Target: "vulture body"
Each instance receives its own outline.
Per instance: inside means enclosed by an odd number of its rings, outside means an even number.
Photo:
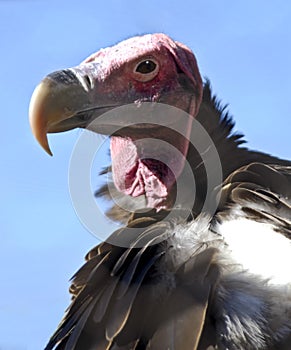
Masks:
[[[153,349],[157,350],[236,349],[291,349],[291,243],[291,163],[263,153],[251,151],[244,147],[242,135],[233,133],[234,122],[212,93],[209,82],[202,83],[195,57],[187,47],[160,33],[132,38],[93,54],[79,66],[48,75],[34,91],[30,109],[30,120],[34,136],[50,154],[46,133],[59,132],[77,127],[86,128],[111,136],[112,177],[115,189],[109,191],[107,184],[96,193],[100,196],[119,198],[119,205],[114,204],[107,214],[112,218],[123,223],[121,228],[87,254],[85,263],[73,277],[71,286],[72,302],[57,329],[46,346],[46,350],[114,350]],[[103,113],[127,104],[133,104],[137,114],[133,113],[133,120],[123,113],[115,113],[114,118],[106,117],[94,126],[91,122],[100,120]],[[153,111],[160,104],[171,107],[167,116]],[[120,206],[128,201],[131,196],[130,210]],[[139,117],[142,105],[151,107]],[[160,141],[157,147],[149,138]]]

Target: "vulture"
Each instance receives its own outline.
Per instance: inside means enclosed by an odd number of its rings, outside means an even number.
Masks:
[[[229,113],[213,93],[209,80],[202,80],[195,56],[189,48],[164,34],[158,33],[133,37],[94,53],[78,66],[54,72],[46,76],[35,89],[31,99],[29,114],[33,134],[42,147],[51,155],[47,134],[78,128],[88,129],[96,133],[110,136],[111,165],[103,171],[110,174],[110,180],[97,191],[96,195],[113,200],[107,216],[120,223],[119,228],[87,254],[85,263],[72,277],[70,289],[72,300],[63,318],[46,346],[46,350],[192,350],[228,349],[232,350],[291,349],[291,162],[245,148],[243,135],[233,132],[234,123]]]

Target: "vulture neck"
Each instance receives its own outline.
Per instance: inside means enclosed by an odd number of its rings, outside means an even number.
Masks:
[[[181,185],[174,186],[169,197],[169,203],[174,203],[172,207],[189,211],[191,217],[196,217],[205,207],[205,199],[207,193],[211,193],[212,197],[210,201],[216,208],[216,199],[219,188],[222,182],[235,170],[247,164],[254,162],[262,162],[268,164],[283,164],[281,160],[264,153],[252,151],[244,147],[240,146],[245,143],[242,134],[233,132],[234,123],[232,118],[226,110],[226,106],[222,106],[216,96],[212,94],[209,81],[206,81],[203,92],[203,99],[198,113],[195,119],[200,123],[208,136],[208,141],[204,143],[204,149],[198,152],[195,146],[195,135],[192,135],[187,156],[188,163],[194,176],[195,183],[189,181],[189,166],[187,171],[184,169],[178,180]],[[143,196],[133,198],[125,196],[116,190],[115,196],[120,198],[120,203],[125,203],[131,212],[141,209],[145,207],[145,202]],[[215,186],[209,188],[208,178],[209,174],[204,165],[205,160],[211,164],[211,148],[215,148],[219,157],[220,169],[211,165],[212,177],[217,176],[218,181]],[[106,214],[113,220],[125,223],[131,218],[131,213],[115,205]],[[110,198],[107,184],[96,192],[96,196],[102,196]],[[195,127],[195,123],[193,123],[192,134],[196,132]],[[149,211],[149,215],[153,215],[154,209]],[[195,185],[195,192],[191,189]],[[110,193],[113,194],[112,189]],[[193,196],[195,199],[193,203]]]

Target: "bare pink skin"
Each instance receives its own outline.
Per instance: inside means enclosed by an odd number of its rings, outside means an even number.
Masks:
[[[88,58],[81,64],[85,69],[92,64],[98,63],[98,71],[97,82],[95,90],[96,96],[107,96],[112,101],[127,103],[140,103],[144,101],[155,102],[160,102],[177,107],[190,114],[190,118],[181,126],[184,136],[159,126],[139,133],[125,131],[116,136],[111,136],[111,151],[113,174],[113,179],[117,189],[128,195],[134,196],[145,195],[147,199],[147,206],[159,210],[167,207],[167,199],[176,180],[183,170],[188,149],[188,138],[191,128],[192,120],[198,112],[202,96],[202,82],[195,57],[191,51],[184,45],[174,41],[164,34],[154,34],[128,39],[110,48],[102,49]],[[146,149],[147,145],[142,143],[137,148],[135,141],[144,139],[149,137],[164,141],[177,148],[181,155],[179,158],[170,153],[166,148],[160,150],[161,159],[165,158],[172,162],[171,166],[174,173],[164,164],[158,160],[152,160],[149,155],[151,150]],[[142,76],[136,72],[137,65],[144,59],[154,60],[158,66],[157,74],[151,79],[144,81]],[[168,121],[175,126],[175,117],[171,116]],[[157,155],[157,149],[151,153]]]
[[[176,136],[174,131],[165,128],[163,131],[158,127],[155,131],[151,130],[151,138],[160,140],[166,142],[159,142],[155,145],[148,139],[149,135],[145,134],[144,136],[134,137],[127,137],[117,136],[111,137],[111,143],[110,147],[112,160],[114,182],[117,189],[126,194],[135,197],[142,195],[146,195],[148,207],[155,208],[158,210],[167,208],[169,203],[167,201],[170,191],[176,180],[183,170],[187,149],[188,151],[188,143],[186,138]],[[173,138],[177,139],[175,146],[178,152],[173,153],[172,148],[168,146],[168,142],[172,142]],[[154,154],[155,158],[150,157]]]

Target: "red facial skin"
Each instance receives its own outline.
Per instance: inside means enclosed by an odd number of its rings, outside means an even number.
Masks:
[[[95,91],[96,96],[108,96],[111,101],[140,103],[144,101],[151,102],[161,102],[174,106],[187,112],[190,116],[182,129],[184,136],[170,129],[158,126],[150,129],[135,131],[131,134],[130,130],[125,135],[111,136],[111,151],[113,174],[113,180],[118,190],[134,197],[144,194],[147,199],[147,205],[158,209],[167,208],[167,199],[176,179],[183,170],[188,147],[188,139],[193,117],[197,114],[202,96],[202,82],[194,55],[187,47],[172,40],[164,34],[156,34],[131,38],[112,47],[102,49],[85,60],[80,67],[98,63],[98,73]],[[163,141],[167,144],[172,145],[181,153],[179,157],[171,153],[169,147],[160,146],[159,152],[152,150],[152,152],[158,159],[152,159],[143,153],[150,154],[146,149],[152,145],[147,146],[143,140],[149,138]],[[147,59],[153,61],[157,66],[156,71],[148,77],[136,71],[137,65]],[[180,81],[181,73],[192,89],[191,93],[187,91]],[[172,169],[167,166],[159,159],[163,159]],[[175,127],[175,119],[169,121]],[[136,141],[140,141],[137,146]]]

